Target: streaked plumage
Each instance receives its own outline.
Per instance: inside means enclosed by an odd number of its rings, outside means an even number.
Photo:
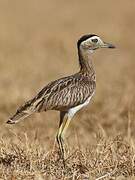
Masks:
[[[62,141],[62,137],[69,124],[69,123],[76,112],[89,103],[92,96],[93,96],[96,86],[96,77],[91,60],[90,55],[92,51],[101,47],[115,48],[112,44],[105,43],[96,35],[91,34],[93,35],[87,35],[83,36],[79,39],[77,44],[80,68],[79,72],[73,75],[56,80],[50,83],[41,90],[34,98],[27,102],[22,106],[18,109],[14,116],[11,117],[7,122],[7,123],[12,124],[17,122],[36,112],[40,112],[50,110],[55,110],[60,111],[60,121],[59,128],[57,136],[57,140],[62,154],[64,157],[64,151]]]
[[[91,77],[84,75],[79,72],[77,74],[67,77],[54,81],[53,82],[49,84],[38,93],[36,97],[31,100],[27,105],[28,106],[34,106],[35,111],[42,112],[40,111],[52,110],[67,111],[71,108],[84,103],[91,95],[95,89],[95,81],[91,81]]]

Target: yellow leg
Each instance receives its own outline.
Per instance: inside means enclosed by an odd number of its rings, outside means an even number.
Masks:
[[[57,140],[60,150],[61,155],[64,160],[64,150],[63,143],[64,139],[63,141],[64,135],[68,127],[71,120],[68,116],[66,112],[61,112],[60,117],[60,122],[59,129],[57,135]]]
[[[71,120],[68,116],[66,120],[66,121],[62,130],[62,135],[61,133],[62,137],[65,137],[63,136],[67,133],[66,132]]]

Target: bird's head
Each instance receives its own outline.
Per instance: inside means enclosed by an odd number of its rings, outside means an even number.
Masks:
[[[87,50],[91,52],[97,49],[102,48],[115,48],[115,46],[109,43],[104,42],[100,37],[94,34],[88,34],[83,36],[78,40],[77,44],[78,48],[79,51],[80,49],[80,48],[84,50]]]

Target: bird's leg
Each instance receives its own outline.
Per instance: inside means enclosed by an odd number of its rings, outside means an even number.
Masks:
[[[58,131],[57,135],[56,139],[57,137],[57,142],[59,146],[60,151],[60,155],[62,158],[63,160],[64,158],[64,152],[63,143],[63,139],[61,133],[62,129],[62,125],[61,125]]]
[[[57,140],[60,150],[61,155],[64,160],[64,146],[63,148],[64,138],[63,140],[64,136],[64,135],[69,125],[71,119],[69,118],[67,112],[61,112],[60,115],[60,123],[58,132],[57,136]]]
[[[62,135],[63,138],[64,136],[66,133],[66,132],[71,120],[72,119],[67,116],[66,120],[65,121],[64,125],[62,129],[61,135]]]
[[[58,145],[59,145],[60,153],[62,158],[64,159],[64,154],[63,141],[62,135],[61,135],[63,127],[64,122],[64,118],[66,114],[66,112],[60,112],[60,120],[58,132],[56,137]]]

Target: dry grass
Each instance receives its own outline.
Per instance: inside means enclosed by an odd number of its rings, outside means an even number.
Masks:
[[[86,180],[115,179],[119,180],[130,179],[134,179],[135,171],[135,141],[134,143],[135,133],[134,129],[135,125],[135,67],[135,41],[134,37],[135,27],[134,19],[135,15],[135,3],[121,0],[116,2],[109,0],[96,1],[84,0],[86,1],[77,0],[60,1],[38,0],[18,1],[0,0],[0,22],[1,26],[0,31],[0,121],[1,128],[0,135],[0,178],[14,180],[22,179],[49,180],[61,179]],[[10,126],[5,123],[9,116],[14,113],[17,107],[30,98],[51,80],[70,74],[78,70],[77,59],[76,41],[80,35],[93,32],[103,37],[106,41],[111,42],[117,46],[117,50],[101,50],[93,54],[93,58],[97,75],[97,91],[92,103],[86,108],[80,111],[76,116],[72,122],[66,137],[67,148],[66,151],[66,167],[64,168],[61,160],[60,160],[54,140],[58,125],[58,113],[52,111],[40,114],[36,114],[14,126]]]
[[[25,134],[25,141],[18,140],[18,144],[16,143],[7,144],[3,141],[1,141],[1,151],[0,162],[2,171],[0,173],[2,178],[21,179],[66,179],[104,179],[105,177],[108,179],[115,179],[112,177],[118,177],[123,179],[127,179],[127,177],[131,177],[135,175],[134,156],[135,150],[128,141],[124,140],[122,136],[118,136],[114,138],[110,138],[108,139],[103,137],[99,134],[96,139],[96,144],[83,148],[77,147],[73,150],[67,149],[66,167],[63,166],[63,161],[59,157],[58,153],[57,148],[51,151],[47,151],[39,145],[39,144],[35,139],[32,143],[28,142],[27,136]]]

